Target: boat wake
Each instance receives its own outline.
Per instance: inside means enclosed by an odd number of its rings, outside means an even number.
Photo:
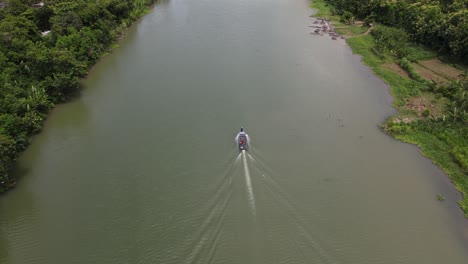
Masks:
[[[246,193],[247,206],[253,218],[253,222],[243,217],[244,224],[251,224],[251,233],[252,250],[257,253],[267,244],[266,237],[282,239],[281,229],[272,230],[270,226],[288,225],[290,230],[288,235],[291,249],[297,252],[296,259],[307,263],[314,263],[335,264],[340,263],[330,250],[330,244],[320,231],[319,227],[311,223],[311,219],[320,219],[318,212],[307,212],[308,217],[305,217],[304,213],[291,195],[289,190],[282,184],[282,178],[262,157],[260,152],[253,150],[251,152],[241,151],[238,155],[230,157],[225,164],[224,169],[217,181],[209,188],[211,193],[205,203],[200,208],[199,226],[186,242],[183,263],[217,263],[220,251],[226,241],[232,239],[231,235],[227,235],[225,228],[232,228],[231,215],[237,206],[238,197],[244,189]]]
[[[248,194],[248,198],[250,203],[252,213],[254,216],[255,218],[256,212],[255,203],[255,199],[252,186],[251,180],[250,173],[246,157],[248,155],[245,150],[242,150],[242,153],[241,153],[243,161],[244,173],[246,181],[246,185]]]
[[[291,219],[291,224],[295,226],[298,232],[298,236],[294,242],[295,246],[305,260],[312,262],[319,260],[323,263],[340,263],[327,250],[326,242],[321,239],[316,235],[317,233],[295,205],[295,204],[287,191],[282,188],[280,183],[274,179],[275,174],[278,177],[274,170],[269,167],[266,162],[261,159],[260,153],[255,153],[247,154],[251,162],[251,166],[261,177],[263,184],[261,185],[270,195],[275,202],[276,206],[280,207],[282,212],[285,212],[287,216]],[[319,218],[319,215],[315,215],[314,218]]]

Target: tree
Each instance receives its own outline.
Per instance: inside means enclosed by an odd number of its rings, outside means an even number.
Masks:
[[[459,56],[464,59],[465,63],[468,64],[468,9],[463,9],[448,15],[447,26],[445,32],[447,37],[448,47],[451,53]]]
[[[50,20],[53,15],[54,15],[54,11],[46,4],[41,8],[32,9],[33,11],[33,18],[35,23],[41,31],[50,30],[51,28]]]
[[[32,21],[20,16],[7,15],[0,23],[0,45],[0,50],[8,50],[14,38],[21,41],[30,40],[38,40],[40,37],[39,31],[36,25]]]
[[[450,99],[449,110],[450,115],[453,120],[456,121],[468,122],[468,80],[458,80],[450,83],[446,89],[442,90],[445,96]]]
[[[344,11],[342,15],[339,17],[341,17],[341,21],[347,24],[351,24],[352,20],[353,22],[353,17],[352,13],[351,13],[348,11]]]
[[[83,23],[80,17],[75,12],[71,11],[64,13],[53,16],[50,21],[51,21],[51,31],[59,35],[65,35],[70,33],[69,29],[72,29],[79,30],[83,27]]]
[[[30,8],[30,5],[24,1],[18,0],[7,0],[8,4],[6,5],[5,12],[8,14],[15,16],[17,16],[24,12]]]
[[[382,25],[378,25],[370,32],[374,37],[374,41],[376,45],[377,50],[383,54],[393,54],[400,58],[405,57],[408,53],[407,42],[408,44],[408,34],[404,30],[386,26]]]
[[[373,13],[369,15],[365,18],[364,23],[367,26],[371,26],[371,24],[373,25],[377,19],[377,16]]]
[[[0,133],[0,189],[6,189],[11,183],[8,174],[12,164],[16,157],[16,143],[14,139],[7,135]]]

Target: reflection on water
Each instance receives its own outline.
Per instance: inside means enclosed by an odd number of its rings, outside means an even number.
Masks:
[[[0,229],[0,262],[4,263],[8,263],[9,261],[9,246],[6,235],[5,234],[2,230],[4,228]],[[3,222],[2,225],[3,226],[4,226]]]

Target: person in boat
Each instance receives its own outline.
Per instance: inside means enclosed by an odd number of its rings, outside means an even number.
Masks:
[[[247,133],[245,132],[243,127],[241,127],[239,132],[236,136],[235,138],[235,142],[240,144],[242,145],[247,144],[247,146],[250,142],[250,139]],[[246,142],[243,141],[246,140]]]

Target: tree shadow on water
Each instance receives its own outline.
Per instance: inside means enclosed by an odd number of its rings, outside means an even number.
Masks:
[[[9,263],[9,256],[8,252],[9,252],[8,242],[2,228],[0,228],[0,263]]]
[[[6,192],[0,194],[0,263],[11,263],[11,253],[12,247],[11,234],[15,234],[18,230],[18,228],[22,228],[23,224],[27,226],[29,222],[24,220],[29,219],[34,219],[37,212],[35,208],[36,204],[34,193],[30,190],[29,190],[27,185],[24,184],[18,188],[18,185]],[[17,166],[11,170],[16,177],[16,181],[20,181],[29,173],[29,169]]]

